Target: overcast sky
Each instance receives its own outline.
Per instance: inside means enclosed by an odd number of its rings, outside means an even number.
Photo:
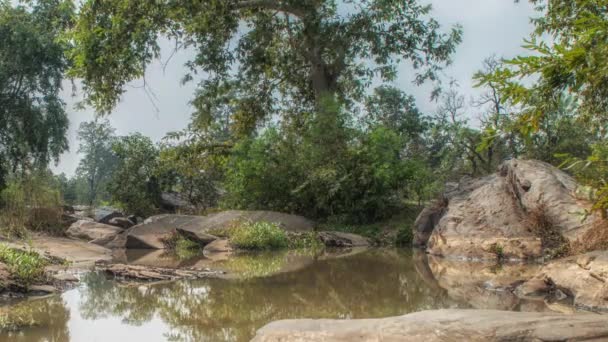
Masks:
[[[480,67],[483,60],[493,54],[504,57],[512,57],[525,51],[521,47],[523,39],[533,30],[528,18],[535,14],[527,2],[515,4],[513,0],[431,0],[434,8],[433,15],[445,28],[458,23],[464,27],[463,43],[459,46],[455,55],[453,65],[445,71],[446,77],[457,80],[463,93],[469,98],[477,92],[472,86],[472,76]],[[191,52],[183,51],[177,53],[164,70],[161,62],[168,57],[172,50],[171,42],[161,42],[163,54],[161,61],[154,63],[147,72],[145,79],[156,97],[152,103],[148,94],[138,87],[143,81],[134,81],[114,111],[108,118],[119,136],[135,132],[139,132],[150,137],[155,141],[160,140],[167,132],[181,130],[188,124],[192,110],[189,104],[196,84],[192,82],[182,86],[180,81],[184,73],[183,65],[191,56]],[[63,154],[59,164],[54,167],[55,171],[73,175],[79,160],[76,130],[81,122],[93,119],[95,113],[91,110],[78,111],[73,108],[78,99],[72,97],[71,86],[67,86],[63,93],[70,119],[69,139],[70,143],[70,151]],[[418,106],[425,112],[429,113],[435,110],[436,104],[429,101],[431,86],[416,87],[412,83],[413,76],[408,65],[403,65],[395,85],[416,97]]]

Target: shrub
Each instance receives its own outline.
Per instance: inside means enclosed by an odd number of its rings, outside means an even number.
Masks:
[[[399,228],[397,232],[395,243],[398,246],[402,247],[411,245],[413,240],[413,231],[412,226],[408,225]]]
[[[289,241],[289,248],[294,249],[309,249],[315,254],[314,252],[320,251],[324,249],[325,245],[320,241],[315,232],[306,232],[302,233],[293,233],[288,235]]]
[[[253,250],[276,249],[284,248],[288,247],[289,243],[287,235],[284,230],[274,223],[266,222],[246,222],[234,227],[230,232],[230,242],[237,248]]]
[[[0,216],[0,227],[4,233],[10,237],[25,237],[27,234],[26,228],[33,230],[41,230],[53,233],[63,233],[63,228],[61,221],[61,203],[59,187],[50,174],[45,171],[39,171],[20,177],[12,177],[5,188],[0,193],[0,205],[2,209]]]
[[[10,248],[4,245],[0,245],[0,261],[5,263],[12,277],[21,284],[27,287],[32,284],[43,279],[45,274],[44,268],[50,263],[37,253],[32,251],[26,251]]]

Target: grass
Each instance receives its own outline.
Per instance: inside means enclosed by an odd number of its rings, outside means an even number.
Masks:
[[[5,245],[0,245],[0,262],[3,262],[7,267],[12,278],[21,285],[25,286],[26,288],[35,283],[44,280],[45,274],[45,267],[50,263],[36,252],[30,251],[26,251],[10,248]]]
[[[229,233],[230,242],[237,248],[249,250],[268,250],[285,248],[289,247],[289,240],[285,231],[275,223],[265,222],[245,222],[233,227]]]

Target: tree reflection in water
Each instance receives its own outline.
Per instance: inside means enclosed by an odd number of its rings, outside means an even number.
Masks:
[[[10,306],[0,307],[0,341],[26,341],[30,342],[57,341],[70,341],[70,336],[67,324],[70,318],[70,313],[63,300],[60,296],[54,296],[43,299],[35,299],[22,301]],[[26,332],[19,330],[26,326],[28,327]]]
[[[426,309],[452,306],[444,291],[428,286],[416,271],[410,252],[394,250],[373,250],[348,257],[304,262],[296,258],[303,265],[290,272],[276,273],[295,260],[294,256],[283,253],[263,254],[258,258],[248,255],[231,262],[242,269],[246,269],[249,262],[253,270],[248,277],[233,280],[215,279],[195,281],[183,281],[165,284],[130,286],[120,286],[99,275],[91,274],[86,278],[86,286],[82,289],[81,314],[88,319],[97,319],[112,316],[120,316],[125,324],[142,325],[158,315],[171,329],[171,336],[164,336],[170,340],[221,341],[248,341],[262,325],[274,320],[292,318],[357,318],[393,316]],[[265,264],[273,272],[265,271]]]

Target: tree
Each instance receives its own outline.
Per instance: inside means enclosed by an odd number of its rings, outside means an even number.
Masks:
[[[44,169],[51,159],[57,160],[60,154],[68,148],[66,134],[68,127],[68,119],[59,95],[64,73],[68,66],[64,53],[67,47],[65,41],[60,39],[62,32],[70,24],[73,7],[71,1],[50,0],[46,1],[26,1],[27,5],[11,6],[10,2],[0,0],[0,189],[4,184],[8,172],[25,172],[35,167]]]
[[[84,154],[76,171],[77,176],[85,179],[88,185],[87,204],[92,205],[99,199],[100,193],[99,194],[100,185],[105,185],[110,179],[116,163],[116,158],[112,150],[112,145],[115,139],[114,132],[115,131],[107,120],[101,121],[97,120],[81,123],[77,133],[80,143],[78,152]]]
[[[198,116],[212,119],[217,108],[230,103],[233,124],[254,128],[257,121],[275,114],[287,114],[289,109],[298,108],[297,112],[318,110],[325,97],[348,104],[361,99],[373,79],[392,80],[396,75],[396,64],[408,60],[416,71],[415,82],[436,81],[438,71],[450,61],[450,56],[461,39],[461,27],[455,27],[448,33],[442,33],[438,23],[430,17],[431,6],[421,5],[415,0],[265,0],[155,1],[113,0],[101,1],[89,0],[84,2],[72,36],[75,45],[71,55],[74,65],[70,72],[72,76],[82,78],[87,103],[104,112],[110,111],[120,98],[128,81],[144,76],[147,65],[160,54],[157,40],[160,35],[175,39],[176,48],[195,48],[199,53],[187,65],[190,69],[184,80],[193,80],[193,74],[203,70],[209,77],[202,81],[193,101]]]
[[[153,213],[159,204],[161,191],[160,187],[160,183],[156,174],[158,162],[158,150],[151,140],[151,139],[140,134],[136,133],[131,135],[117,138],[113,144],[112,149],[118,160],[116,168],[108,185],[108,189],[112,197],[112,199],[122,205],[125,210],[136,215],[145,217]]]
[[[590,152],[583,147],[582,155],[563,156],[570,170],[575,172],[584,181],[596,188],[596,209],[608,209],[608,184],[605,179],[608,162],[605,158],[608,117],[608,44],[608,20],[606,16],[606,3],[602,0],[530,0],[541,15],[533,20],[536,28],[524,45],[531,53],[504,61],[504,65],[493,72],[475,75],[480,86],[493,84],[505,100],[517,107],[517,121],[511,130],[517,130],[526,139],[540,138],[552,145],[561,138],[563,124],[577,123],[578,128],[582,128],[589,142],[595,142],[589,146]],[[574,118],[564,115],[563,110],[569,96],[575,104]],[[581,152],[581,143],[569,146],[570,152]],[[570,126],[568,133],[577,129]]]

